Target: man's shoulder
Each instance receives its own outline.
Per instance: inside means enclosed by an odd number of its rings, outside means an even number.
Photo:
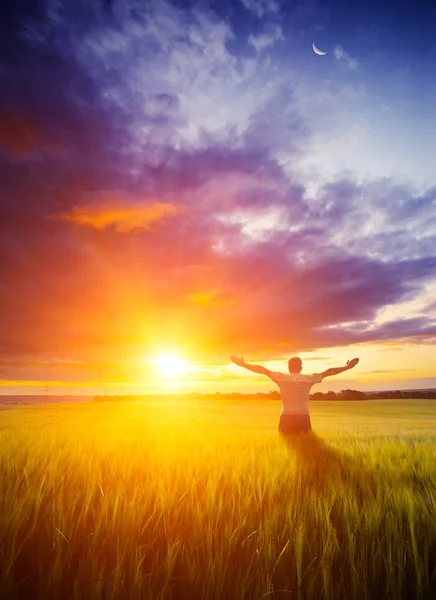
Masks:
[[[275,371],[269,371],[268,375],[275,381],[279,381],[298,382],[309,382],[314,383],[322,381],[322,374],[318,373],[307,374],[297,373],[286,373]]]
[[[268,375],[274,380],[282,379],[286,377],[286,374],[281,372],[277,371],[268,370]]]
[[[322,381],[323,378],[322,373],[314,373],[310,374],[301,374],[301,375],[306,381],[317,382]]]

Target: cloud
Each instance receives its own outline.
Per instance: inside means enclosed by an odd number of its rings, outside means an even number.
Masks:
[[[282,29],[279,25],[270,25],[265,32],[260,34],[256,36],[251,33],[248,39],[248,43],[252,45],[255,49],[258,54],[267,48],[273,46],[276,42],[281,40],[285,40]]]
[[[132,201],[127,201],[115,194],[105,195],[100,194],[97,202],[82,205],[74,207],[71,212],[60,215],[60,219],[77,225],[88,226],[100,230],[113,227],[116,232],[127,233],[140,229],[150,230],[156,224],[166,217],[178,214],[184,210],[183,206],[167,203],[148,201],[144,202]]]
[[[189,294],[189,300],[193,303],[202,306],[206,306],[219,307],[234,304],[237,302],[237,299],[225,299],[220,297],[219,291],[215,290],[205,292],[197,292]]]
[[[340,45],[336,45],[334,49],[334,55],[337,60],[344,60],[347,64],[350,70],[356,71],[358,67],[358,63],[356,59],[352,59],[348,53],[344,51],[342,47]]]
[[[387,370],[375,370],[363,372],[361,372],[362,375],[371,374],[378,374],[395,373],[399,373],[416,371],[416,369],[411,368],[413,369],[407,369]]]
[[[275,0],[240,0],[247,11],[253,12],[258,18],[262,18],[265,14],[270,13],[276,14],[279,10],[279,2]]]
[[[243,118],[247,107],[247,97],[243,107],[241,100],[241,88],[246,78],[252,76],[246,72],[244,63],[229,52],[227,45],[234,35],[226,22],[217,18],[212,11],[184,10],[168,2],[142,4],[133,11],[126,3],[126,10],[120,10],[120,17],[114,20],[96,10],[89,19],[90,26],[85,30],[79,28],[74,20],[66,21],[65,12],[58,14],[52,26],[59,28],[59,21],[66,32],[61,44],[68,44],[70,51],[84,70],[99,84],[106,100],[130,116],[128,129],[138,148],[151,139],[156,147],[185,145],[197,141],[203,129],[216,132]],[[114,65],[108,74],[108,64]]]

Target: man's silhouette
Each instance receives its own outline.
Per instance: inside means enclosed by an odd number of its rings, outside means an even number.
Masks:
[[[354,358],[342,367],[332,368],[320,373],[306,375],[301,373],[302,367],[302,361],[300,357],[294,357],[288,360],[289,373],[283,373],[269,370],[262,366],[246,363],[243,358],[231,357],[231,361],[237,365],[254,372],[266,375],[279,386],[281,395],[282,407],[279,424],[279,432],[285,435],[295,433],[311,431],[311,425],[308,399],[311,387],[316,383],[320,383],[324,378],[341,373],[352,368],[359,362],[359,358]]]

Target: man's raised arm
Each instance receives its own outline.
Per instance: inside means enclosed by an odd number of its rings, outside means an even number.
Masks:
[[[321,374],[323,378],[326,377],[335,375],[339,374],[356,366],[359,361],[358,357],[351,360],[352,361],[347,361],[347,362],[346,366],[342,367],[334,368],[329,369],[322,373]]]
[[[251,371],[269,376],[270,372],[269,370],[264,367],[260,365],[255,365],[247,363],[243,358],[244,357],[239,358],[231,355],[230,359],[233,363],[237,365],[245,368]]]

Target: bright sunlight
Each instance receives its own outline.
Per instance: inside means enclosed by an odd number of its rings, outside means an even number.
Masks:
[[[189,368],[187,361],[180,357],[176,355],[172,354],[162,354],[154,360],[155,365],[160,375],[167,377],[175,377],[179,376],[188,372]]]

